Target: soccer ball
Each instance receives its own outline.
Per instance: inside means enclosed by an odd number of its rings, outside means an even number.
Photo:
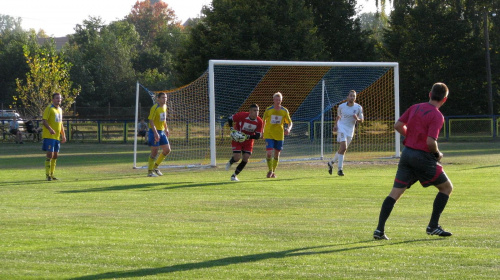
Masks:
[[[239,131],[235,130],[233,130],[230,135],[233,140],[237,142],[242,142],[246,140],[246,135],[243,133]]]

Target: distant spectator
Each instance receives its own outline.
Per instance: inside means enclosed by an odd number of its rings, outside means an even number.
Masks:
[[[140,123],[138,125],[138,136],[143,137],[146,145],[147,143],[147,138],[148,124],[146,123],[144,118],[141,118]]]
[[[33,134],[33,140],[39,142],[40,140],[40,135],[42,131],[42,128],[36,127],[31,119],[29,119],[25,124],[27,132]]]
[[[23,144],[22,137],[22,133],[19,128],[18,116],[15,113],[14,118],[9,124],[10,128],[10,132],[11,134],[16,136],[16,143]]]

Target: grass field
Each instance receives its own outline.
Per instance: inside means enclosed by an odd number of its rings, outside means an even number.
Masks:
[[[217,169],[165,169],[165,177],[147,178],[143,169],[132,169],[132,146],[103,144],[63,144],[56,171],[60,181],[46,182],[43,167],[44,156],[38,144],[0,144],[0,279],[341,279],[498,279],[500,272],[500,147],[498,142],[474,143],[440,143],[444,156],[443,165],[455,188],[441,221],[444,228],[455,233],[449,238],[427,236],[425,232],[436,191],[433,187],[425,189],[416,183],[397,204],[387,224],[386,231],[391,240],[375,241],[372,237],[382,202],[392,187],[397,161],[393,159],[345,163],[345,177],[329,176],[324,162],[287,162],[278,166],[277,179],[265,179],[266,168],[264,163],[251,163],[239,176],[241,182],[230,182],[231,172],[224,170],[222,161]],[[147,154],[141,153],[139,159],[145,162]]]

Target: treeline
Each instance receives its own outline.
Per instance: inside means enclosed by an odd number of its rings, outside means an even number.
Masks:
[[[69,42],[60,50],[56,51],[54,42],[49,40],[42,45],[38,44],[37,37],[44,36],[44,32],[25,31],[20,28],[21,20],[5,15],[0,15],[0,102],[5,105],[28,106],[19,102],[20,86],[26,87],[37,73],[34,69],[46,65],[26,62],[37,56],[41,59],[55,57],[62,69],[69,69],[64,86],[69,87],[79,107],[133,106],[135,99],[135,80],[153,90],[170,89],[184,85],[198,78],[207,68],[209,59],[279,60],[292,61],[392,61],[400,64],[400,93],[402,110],[415,102],[425,101],[431,85],[438,80],[449,84],[451,96],[443,111],[446,115],[469,115],[488,114],[489,102],[486,61],[485,34],[489,33],[494,113],[499,115],[500,101],[498,91],[500,80],[500,14],[500,1],[413,0],[389,1],[393,6],[391,14],[356,14],[356,0],[213,0],[211,5],[203,8],[201,18],[190,19],[183,25],[176,19],[175,12],[168,6],[168,2],[146,0],[137,2],[129,14],[121,20],[106,24],[99,18],[91,17],[74,27],[75,33],[69,36]],[[33,83],[33,89],[25,89],[25,94],[44,92],[39,84]],[[148,105],[149,97],[143,96],[141,102]],[[52,73],[59,73],[56,66]]]

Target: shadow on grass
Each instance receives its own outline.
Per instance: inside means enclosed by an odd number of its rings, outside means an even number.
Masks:
[[[100,187],[83,189],[75,190],[59,191],[58,193],[83,193],[96,192],[117,191],[137,189],[140,189],[144,191],[152,191],[158,189],[152,189],[150,188],[161,186],[170,185],[174,185],[161,188],[167,190],[179,189],[184,188],[207,187],[212,186],[233,185],[237,186],[238,182],[225,181],[227,182],[211,182],[207,183],[187,182],[170,182],[172,183],[162,182],[148,183],[129,185],[123,185],[104,187]],[[259,182],[270,181],[263,179],[261,180],[253,180],[249,182]],[[281,179],[279,180],[274,180],[280,182],[289,180],[293,179]],[[36,181],[37,185],[40,182]],[[114,180],[113,178],[109,180]]]
[[[153,191],[149,188],[168,185],[169,183],[164,182],[157,182],[155,183],[149,183],[129,185],[124,185],[104,187],[92,188],[76,190],[60,191],[58,193],[82,193],[95,192],[116,191],[124,190],[141,189],[144,191]],[[185,188],[202,187],[222,185],[230,184],[234,184],[234,182],[218,182],[206,183],[184,182],[174,182],[170,184],[174,185],[176,186],[169,186],[162,188],[166,190]]]
[[[98,279],[109,279],[135,277],[155,276],[162,274],[208,268],[225,266],[230,265],[248,263],[271,259],[276,259],[314,255],[339,253],[347,251],[367,249],[371,248],[396,245],[418,242],[425,242],[443,240],[441,239],[422,239],[410,240],[398,242],[370,240],[344,244],[334,245],[329,245],[306,247],[281,251],[258,254],[254,254],[223,258],[199,262],[180,264],[155,268],[147,268],[134,270],[114,272],[110,272],[73,278],[75,280]],[[328,250],[320,250],[334,247],[342,247]],[[365,244],[352,247],[347,247],[355,244]]]

